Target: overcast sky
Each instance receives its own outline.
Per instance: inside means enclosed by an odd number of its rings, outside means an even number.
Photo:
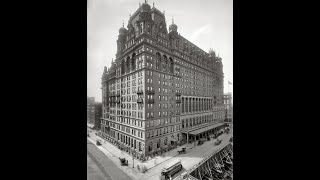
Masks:
[[[222,58],[224,75],[224,92],[232,91],[232,85],[228,85],[228,81],[233,82],[233,0],[149,0],[148,3],[152,8],[153,1],[156,8],[165,13],[168,28],[172,21],[173,16],[174,22],[178,27],[178,32],[184,37],[206,52],[212,47],[216,52]],[[116,50],[117,48],[116,43],[119,29],[122,25],[123,19],[126,28],[127,26],[129,15],[134,13],[139,8],[139,1],[141,4],[146,0],[88,0],[87,11],[87,95],[95,97],[96,101],[101,102],[101,77],[103,72],[104,66],[110,67],[111,59],[115,59]]]

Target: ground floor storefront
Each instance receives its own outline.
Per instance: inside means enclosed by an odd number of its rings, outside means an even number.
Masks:
[[[127,134],[122,134],[122,132],[117,132],[110,130],[110,127],[106,127],[103,131],[98,131],[96,134],[113,145],[122,151],[134,157],[138,160],[142,162],[148,160],[157,156],[163,156],[168,152],[177,148],[187,143],[188,142],[197,144],[196,141],[202,140],[206,140],[211,138],[215,138],[219,136],[223,133],[223,129],[228,126],[227,123],[217,123],[198,129],[192,129],[188,131],[177,132],[160,136],[153,138],[143,139],[136,138],[132,136],[128,136]]]
[[[144,145],[143,141],[138,141],[138,140],[131,137],[131,138],[127,136],[120,136],[119,140],[116,139],[118,138],[115,138],[108,133],[102,132],[100,131],[96,134],[105,140],[112,144],[120,150],[123,151],[132,156],[136,159],[140,161],[145,161],[146,158],[143,149],[144,149]]]
[[[123,136],[123,138],[119,137],[119,141],[111,135],[110,131],[109,131],[104,132],[100,131],[96,134],[105,140],[112,144],[120,150],[123,151],[132,156],[136,159],[142,162],[146,161],[157,156],[161,156],[165,154],[165,153],[174,149],[180,146],[181,144],[180,139],[181,141],[181,134],[179,133],[173,134],[166,136],[160,137],[156,139],[150,139],[142,141],[137,141],[136,139],[128,137]]]

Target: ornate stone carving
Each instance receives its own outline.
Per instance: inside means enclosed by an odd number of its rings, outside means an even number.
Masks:
[[[139,21],[152,21],[151,14],[147,12],[141,12],[139,16]]]

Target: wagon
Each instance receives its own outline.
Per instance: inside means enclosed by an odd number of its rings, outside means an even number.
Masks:
[[[180,154],[185,154],[186,152],[186,148],[182,148],[182,150],[177,152]]]
[[[221,144],[221,141],[223,141],[218,139],[215,143],[215,145],[217,145]]]
[[[128,164],[125,158],[119,158],[121,165],[121,166],[125,166],[128,165]]]
[[[97,139],[96,144],[98,146],[102,145],[99,139],[98,141]]]
[[[199,140],[198,143],[198,145],[201,145],[205,142],[203,140]]]
[[[233,142],[233,137],[231,137],[229,141],[232,142]]]

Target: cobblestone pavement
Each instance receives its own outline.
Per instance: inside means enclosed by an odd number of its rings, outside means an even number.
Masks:
[[[144,163],[134,160],[134,168],[132,168],[132,157],[128,154],[114,146],[110,143],[95,135],[95,131],[92,131],[88,140],[94,143],[96,139],[102,140],[102,146],[97,147],[116,164],[119,168],[133,179],[139,179],[158,180],[162,168],[168,163],[176,159],[180,159],[184,168],[178,174],[173,177],[175,177],[184,172],[199,162],[204,158],[208,156],[218,150],[222,146],[228,143],[232,133],[226,134],[225,133],[219,136],[219,139],[222,139],[222,143],[217,146],[213,143],[217,140],[206,141],[203,145],[194,147],[194,143],[188,144],[187,149],[187,153],[185,154],[178,155],[177,151],[186,146],[179,147],[166,153],[164,157],[160,156],[154,157],[156,158],[151,159]],[[140,173],[137,168],[137,164],[141,165],[145,165],[149,170],[145,173]],[[128,159],[129,166],[120,166],[119,157]]]
[[[106,156],[93,144],[88,139],[87,141],[87,166],[88,164],[87,171],[87,179],[90,180],[128,180],[132,179],[125,173],[116,166],[115,165],[113,161],[112,161]]]

